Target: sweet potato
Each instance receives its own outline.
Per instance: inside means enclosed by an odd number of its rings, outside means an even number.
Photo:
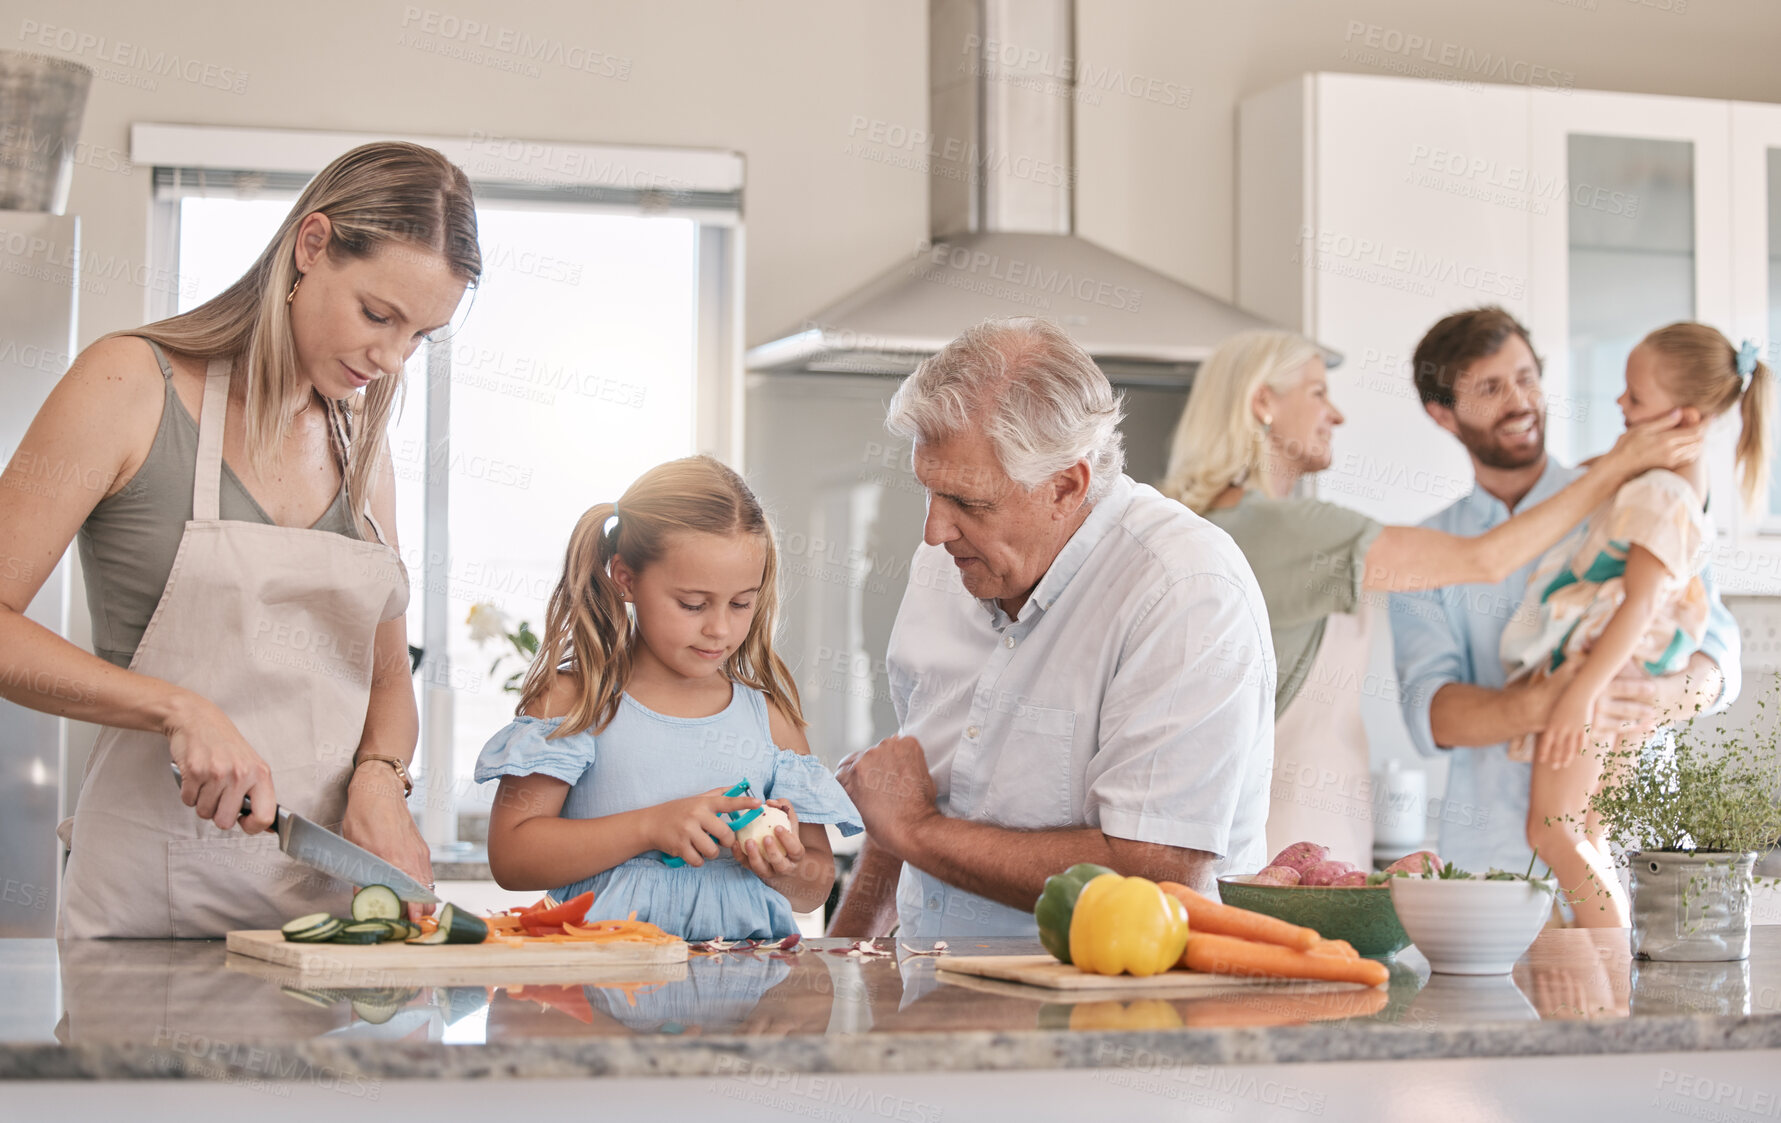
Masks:
[[[1302,881],[1298,870],[1288,866],[1269,866],[1250,879],[1250,884],[1280,886],[1296,886]]]
[[[1341,875],[1328,883],[1329,887],[1364,887],[1367,883],[1367,873],[1358,869],[1354,869],[1349,872]]]
[[[1301,884],[1309,886],[1329,886],[1345,875],[1359,871],[1352,864],[1337,860],[1326,860],[1314,864],[1308,868],[1301,870]]]
[[[1442,865],[1441,860],[1433,851],[1421,850],[1404,857],[1386,867],[1384,872],[1389,873],[1406,872],[1413,875],[1435,872]]]
[[[1301,874],[1301,879],[1308,868],[1326,860],[1329,856],[1327,847],[1311,842],[1297,842],[1285,848],[1270,861],[1269,866],[1274,867],[1282,866],[1292,868]]]

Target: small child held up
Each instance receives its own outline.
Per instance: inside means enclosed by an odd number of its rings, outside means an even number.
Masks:
[[[476,763],[475,780],[501,779],[489,825],[488,854],[495,879],[506,889],[551,891],[560,901],[594,890],[588,921],[636,917],[689,939],[781,938],[797,932],[793,914],[822,906],[836,877],[824,823],[853,835],[862,829],[856,808],[807,744],[796,685],[771,645],[777,605],[775,544],[762,509],[740,476],[712,458],[699,456],[662,464],[641,476],[616,502],[595,505],[580,518],[570,538],[562,577],[551,598],[538,653],[526,677],[516,719],[489,739]],[[790,824],[738,847],[726,814],[760,807],[763,801],[787,815]],[[752,796],[723,794],[746,778]]]
[[[1520,611],[1503,633],[1501,653],[1510,680],[1556,675],[1568,661],[1574,665],[1542,732],[1511,743],[1510,759],[1533,760],[1526,836],[1570,895],[1579,927],[1625,927],[1630,921],[1608,840],[1586,807],[1610,767],[1634,767],[1613,731],[1591,728],[1596,704],[1610,681],[1631,661],[1653,677],[1675,673],[1684,668],[1704,637],[1710,604],[1700,577],[1714,533],[1707,514],[1708,466],[1699,458],[1671,470],[1655,469],[1632,479],[1535,567]],[[1626,389],[1618,401],[1628,426],[1680,408],[1684,424],[1710,421],[1736,408],[1741,426],[1735,455],[1746,509],[1760,508],[1767,492],[1774,390],[1770,371],[1758,358],[1754,343],[1736,349],[1719,331],[1703,324],[1682,321],[1652,332],[1633,349],[1626,364]]]

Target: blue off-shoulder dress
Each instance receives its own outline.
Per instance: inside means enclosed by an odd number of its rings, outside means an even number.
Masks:
[[[715,716],[690,719],[657,714],[625,693],[613,721],[597,736],[591,730],[550,740],[563,719],[520,717],[488,739],[476,763],[475,780],[483,783],[508,775],[548,775],[571,785],[560,816],[588,820],[647,807],[748,781],[756,796],[789,801],[801,823],[834,824],[846,836],[862,831],[859,814],[842,788],[817,758],[778,748],[771,739],[765,695],[735,683],[730,704]],[[592,889],[596,895],[588,920],[624,919],[634,909],[637,917],[690,940],[780,938],[798,931],[789,902],[725,851],[702,866],[668,867],[652,851],[551,893],[562,901]]]

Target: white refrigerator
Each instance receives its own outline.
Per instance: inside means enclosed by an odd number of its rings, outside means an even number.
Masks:
[[[78,218],[37,212],[0,211],[0,464],[7,466],[0,485],[23,489],[45,486],[67,467],[14,455],[36,412],[71,361],[75,349],[80,259]],[[68,721],[0,700],[0,938],[53,936],[62,856],[54,830],[73,794],[63,795]],[[66,636],[70,564],[65,556],[49,571],[26,613],[31,620]],[[0,540],[0,568],[16,576],[34,564]],[[26,672],[0,651],[0,676],[22,676]]]

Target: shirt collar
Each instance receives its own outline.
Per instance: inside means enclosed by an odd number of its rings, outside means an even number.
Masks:
[[[1574,472],[1560,464],[1555,457],[1548,453],[1542,474],[1515,510],[1524,510],[1554,495],[1570,482]],[[1503,520],[1513,514],[1502,501],[1479,486],[1474,479],[1474,487],[1462,501],[1468,513],[1481,523],[1490,524]]]
[[[1121,519],[1132,502],[1135,482],[1123,472],[1114,482],[1108,493],[1095,503],[1089,514],[1059,552],[1020,611],[1019,620],[1029,620],[1050,609],[1085,563],[1091,553]],[[1013,622],[995,599],[984,599],[979,601],[990,613],[993,626],[1000,631]]]

